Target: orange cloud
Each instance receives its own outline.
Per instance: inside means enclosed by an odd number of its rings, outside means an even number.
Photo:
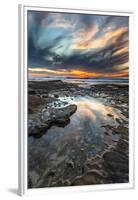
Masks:
[[[122,64],[121,64],[117,66],[114,66],[111,68],[119,71],[124,70],[122,71],[127,70],[128,70],[129,63],[127,62]]]
[[[32,73],[34,72],[29,72],[28,75],[32,77],[45,77],[49,75],[45,73],[34,73],[36,72]]]
[[[91,49],[102,48],[109,44],[109,43],[114,44],[116,44],[119,38],[124,34],[128,32],[128,28],[124,27],[122,27],[114,31],[112,30],[107,31],[109,32],[104,32],[106,33],[102,36],[96,39],[90,38],[92,39],[88,40],[88,35],[91,35],[89,34],[91,33],[88,34],[87,31],[85,32],[86,38],[84,36],[84,39],[79,41],[79,42],[74,43],[72,46],[73,49]],[[93,35],[94,37],[94,34],[92,31]],[[96,30],[95,33],[96,35]]]
[[[120,49],[112,54],[112,56],[114,56],[119,55],[123,53],[127,53],[129,50],[129,48],[127,47],[123,47],[125,48]]]
[[[99,30],[98,25],[96,24],[94,25],[91,27],[90,27],[86,30],[83,29],[76,33],[75,36],[75,41],[81,41],[79,42],[83,41],[81,42],[88,41],[94,37]]]
[[[125,70],[121,72],[115,73],[102,73],[94,72],[90,72],[79,70],[50,70],[46,68],[29,68],[28,70],[28,74],[29,76],[42,77],[46,77],[51,76],[56,77],[54,76],[64,77],[81,78],[88,78],[93,77],[91,78],[106,77],[104,78],[111,77],[123,77],[128,76],[128,72],[129,71]]]

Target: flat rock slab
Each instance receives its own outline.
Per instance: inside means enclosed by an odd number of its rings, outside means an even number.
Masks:
[[[53,108],[45,109],[43,112],[43,109],[40,109],[39,112],[36,113],[29,116],[29,123],[28,130],[29,136],[40,137],[44,134],[45,134],[48,129],[53,125],[64,127],[66,125],[70,122],[70,116],[74,113],[76,112],[77,108],[78,107],[74,104],[63,108],[57,109],[58,108]]]

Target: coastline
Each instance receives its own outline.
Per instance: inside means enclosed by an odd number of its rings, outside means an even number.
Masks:
[[[76,84],[58,80],[50,81],[28,81],[28,100],[29,105],[28,116],[28,153],[29,157],[28,164],[28,170],[29,188],[75,185],[81,185],[115,183],[124,183],[128,182],[128,154],[129,156],[128,147],[129,143],[128,132],[128,84],[103,84],[89,85],[89,87],[81,87]],[[77,124],[78,118],[80,121],[80,130],[76,128],[76,133],[72,132],[71,133],[67,130],[72,130],[72,126],[76,123]],[[58,147],[55,142],[60,145]]]

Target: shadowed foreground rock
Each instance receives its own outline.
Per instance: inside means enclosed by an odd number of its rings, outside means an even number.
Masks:
[[[129,180],[129,175],[128,177],[129,171],[129,167],[128,169],[129,163],[129,154],[128,135],[128,129],[122,126],[118,126],[115,130],[119,131],[115,134],[120,134],[120,139],[116,144],[116,145],[108,149],[100,155],[97,156],[89,160],[85,163],[84,162],[85,168],[85,172],[82,176],[78,176],[73,179],[72,184],[73,185],[87,185],[94,184],[113,183],[127,183]]]
[[[75,105],[70,105],[66,107],[62,108],[50,108],[45,109],[46,104],[44,104],[42,108],[41,108],[36,112],[34,114],[30,114],[29,119],[28,132],[30,136],[39,137],[40,137],[44,134],[45,134],[48,129],[53,125],[64,127],[65,126],[70,122],[70,116],[77,110],[77,106]]]

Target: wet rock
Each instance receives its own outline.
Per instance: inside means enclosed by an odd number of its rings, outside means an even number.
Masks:
[[[46,175],[49,176],[54,176],[56,172],[56,170],[52,170]]]
[[[36,95],[37,93],[37,91],[33,90],[29,90],[28,93],[30,95]]]
[[[65,127],[63,126],[67,125],[70,121],[70,116],[77,110],[77,106],[75,105],[69,105],[69,106],[59,109],[54,108],[52,109],[49,108],[49,112],[39,112],[34,115],[30,116],[29,119],[28,132],[30,136],[39,137],[40,137],[44,134],[45,134],[48,129],[53,125]]]
[[[98,184],[103,183],[103,179],[105,178],[103,178],[101,173],[97,170],[93,170],[87,173],[82,176],[79,176],[74,179],[72,183],[72,185],[85,185]]]
[[[36,95],[28,95],[28,112],[31,113],[35,113],[38,109],[38,108],[44,104],[44,100],[40,97]]]
[[[103,125],[105,126],[101,126],[103,127],[107,130],[112,130],[114,127],[110,125]]]
[[[56,91],[62,90],[66,91],[71,89],[73,86],[74,90],[77,88],[78,88],[78,86],[72,83],[66,83],[60,80],[50,80],[48,81],[39,81],[41,82],[35,81],[29,81],[28,85],[31,90],[36,90],[41,92],[42,90],[42,93],[47,92],[47,93],[53,91],[54,93],[56,89]]]
[[[72,168],[74,168],[74,162],[71,160],[70,160],[66,162],[66,165]]]
[[[109,113],[108,112],[107,116],[112,117],[113,117],[113,115]]]
[[[63,102],[63,105],[67,105],[69,103],[67,102]]]
[[[109,133],[108,132],[104,132],[104,134],[109,136]]]
[[[117,171],[115,170],[120,171],[127,170],[126,163],[126,157],[120,153],[118,152],[112,151],[114,152],[109,152],[105,153],[103,157],[105,161],[106,165],[111,171]]]
[[[126,157],[128,157],[129,151],[129,144],[127,140],[121,139],[120,139],[117,146],[116,151],[120,152],[126,155]]]
[[[35,184],[36,184],[39,178],[39,176],[36,171],[32,171],[29,173],[29,177],[30,183],[29,182],[30,186],[32,183]]]
[[[57,94],[55,94],[54,97],[57,98],[60,96]]]
[[[124,127],[126,126],[119,125],[118,127],[113,129],[113,133],[116,134],[128,135],[128,128]]]
[[[117,118],[115,119],[120,125],[122,122],[122,120]]]
[[[44,98],[48,98],[48,94],[43,94],[42,97]]]
[[[69,125],[70,119],[67,117],[63,117],[65,118],[61,118],[55,119],[55,122],[53,122],[59,126],[63,127],[67,125],[68,123]]]
[[[128,180],[128,159],[123,153],[114,151],[113,152],[109,152],[105,154],[104,155],[103,157],[105,162],[104,164],[108,173],[108,178],[112,180],[112,182],[118,183],[123,182],[127,182]]]
[[[71,185],[71,181],[69,180],[65,180],[63,184],[65,186],[70,186]]]
[[[83,177],[81,176],[78,176],[76,177],[75,178],[72,182],[72,185],[84,185]]]
[[[37,138],[41,137],[44,133],[45,135],[46,130],[50,128],[50,124],[47,123],[43,124],[34,124],[33,122],[33,125],[28,127],[28,132],[29,136],[33,136]]]

